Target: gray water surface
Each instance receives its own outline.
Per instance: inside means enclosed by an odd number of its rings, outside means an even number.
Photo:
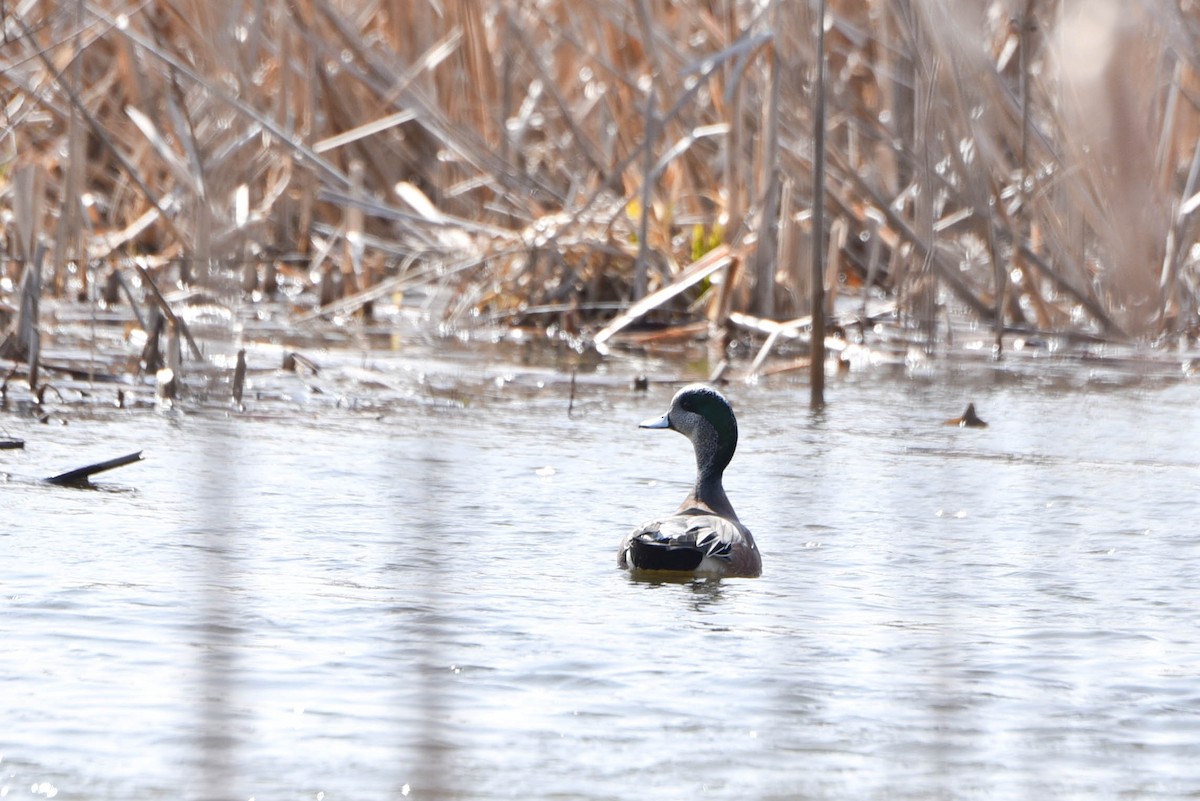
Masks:
[[[725,485],[765,554],[762,579],[672,583],[635,582],[614,567],[617,541],[629,526],[674,508],[688,489],[693,463],[686,440],[671,432],[637,430],[637,421],[664,411],[674,388],[654,385],[648,393],[582,385],[568,417],[565,385],[492,391],[463,402],[430,402],[225,419],[184,414],[113,413],[54,427],[6,417],[5,433],[28,440],[26,451],[2,453],[0,556],[0,796],[7,799],[682,798],[772,799],[1175,798],[1200,795],[1200,534],[1196,531],[1200,395],[1194,382],[1050,383],[1029,378],[934,382],[888,378],[833,383],[827,413],[811,417],[804,387],[729,386],[743,436]],[[23,480],[141,447],[148,460],[104,476],[97,491],[65,490]],[[991,427],[975,430],[942,426],[971,399]]]

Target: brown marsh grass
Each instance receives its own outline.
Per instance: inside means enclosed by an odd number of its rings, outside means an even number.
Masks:
[[[204,290],[239,308],[274,297],[283,285],[297,320],[359,311],[414,285],[438,289],[438,320],[453,326],[525,326],[604,348],[648,327],[725,342],[732,330],[804,341],[810,326],[817,4],[696,0],[437,0],[65,0],[59,3],[10,2],[4,8],[0,57],[0,195],[4,240],[0,295],[5,356],[35,384],[39,296],[103,307],[131,301],[153,311],[137,318],[179,335],[170,291]],[[986,327],[999,354],[1014,338],[1046,337],[1140,343],[1192,341],[1197,334],[1200,273],[1195,212],[1200,203],[1199,5],[1165,0],[828,0],[825,41],[827,111],[823,208],[825,301],[835,333],[883,321],[933,351],[948,318]],[[164,363],[143,353],[142,370]]]

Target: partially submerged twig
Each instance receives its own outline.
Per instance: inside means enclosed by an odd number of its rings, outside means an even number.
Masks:
[[[178,317],[170,307],[147,270],[136,260],[133,265],[151,292],[153,298],[162,314],[170,323],[173,329],[181,333],[187,342],[194,357],[199,361],[205,361],[203,353],[193,338],[186,323]]]
[[[90,487],[90,480],[93,475],[140,461],[143,457],[141,451],[88,465],[44,479],[46,483],[59,486],[78,487]]]

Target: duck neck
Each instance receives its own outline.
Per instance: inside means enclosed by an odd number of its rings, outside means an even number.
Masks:
[[[721,473],[698,477],[692,493],[684,503],[682,508],[694,508],[698,506],[703,506],[722,517],[737,521],[737,516],[723,488]]]
[[[736,433],[731,437],[721,437],[716,430],[710,427],[706,427],[698,431],[694,443],[697,465],[697,475],[694,489],[685,504],[699,502],[721,516],[736,520],[736,515],[723,487],[723,473],[732,458],[736,445]]]

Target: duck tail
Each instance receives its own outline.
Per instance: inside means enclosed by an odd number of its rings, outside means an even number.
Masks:
[[[680,545],[634,537],[629,544],[629,561],[634,568],[645,570],[692,571],[699,566],[704,556],[702,551],[691,545]]]

